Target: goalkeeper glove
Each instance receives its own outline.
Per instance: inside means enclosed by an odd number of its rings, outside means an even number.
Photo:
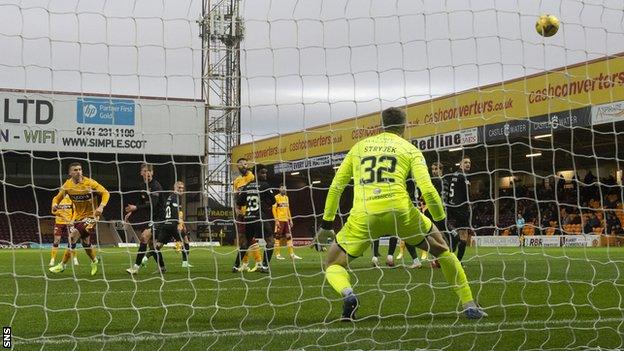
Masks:
[[[323,220],[317,233],[314,240],[315,244],[323,246],[328,245],[335,240],[335,233],[333,229],[333,222]]]
[[[334,230],[329,230],[320,228],[316,235],[316,242],[322,245],[325,245],[334,241],[335,239],[335,234]]]

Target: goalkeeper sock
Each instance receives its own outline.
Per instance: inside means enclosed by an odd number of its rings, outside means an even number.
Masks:
[[[288,240],[287,241],[288,254],[290,255],[293,255],[294,253],[293,241],[294,240],[290,239]]]
[[[137,266],[141,265],[143,257],[145,256],[147,248],[147,243],[143,243],[141,242],[139,246],[139,247],[136,258],[135,263]]]
[[[467,243],[463,240],[460,240],[458,246],[458,252],[457,257],[460,262],[463,258],[466,248]]]
[[[55,260],[57,255],[59,244],[55,243],[54,242],[51,251],[51,259],[54,260]]]
[[[353,292],[351,287],[349,275],[345,268],[339,265],[335,264],[328,267],[325,272],[326,279],[335,291],[343,296],[345,296]]]
[[[437,257],[447,283],[451,285],[453,289],[460,299],[462,306],[474,300],[464,270],[456,256],[448,251],[446,251]]]
[[[91,244],[83,244],[83,248],[84,248],[87,254],[91,259],[93,261],[97,260],[96,259],[96,254],[95,249],[91,247]]]
[[[276,256],[281,256],[281,240],[275,240],[274,247],[274,252]]]
[[[190,248],[190,244],[189,243],[185,243],[183,244],[182,257],[182,261],[188,261],[188,257]]]

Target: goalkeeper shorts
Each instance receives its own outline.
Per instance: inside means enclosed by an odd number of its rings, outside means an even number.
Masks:
[[[364,252],[369,246],[371,241],[383,236],[398,236],[408,244],[414,246],[420,244],[428,234],[432,226],[432,222],[416,208],[413,207],[407,210],[386,212],[373,214],[351,214],[348,219],[345,225],[336,236],[336,241],[349,256],[356,257],[362,256]]]

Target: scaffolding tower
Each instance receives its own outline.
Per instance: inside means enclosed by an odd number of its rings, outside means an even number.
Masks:
[[[202,16],[199,22],[202,41],[202,93],[206,103],[205,111],[206,121],[206,148],[203,169],[204,189],[207,197],[206,205],[210,208],[217,202],[222,206],[230,206],[231,176],[230,166],[232,148],[240,143],[240,43],[244,35],[244,29],[242,20],[239,14],[240,0],[204,0],[202,4]]]

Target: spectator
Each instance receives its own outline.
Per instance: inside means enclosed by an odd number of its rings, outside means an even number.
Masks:
[[[562,196],[562,194],[564,190],[566,182],[564,177],[559,175],[557,177],[558,179],[556,189],[557,187],[556,192],[559,195],[557,196]]]
[[[622,227],[620,221],[617,217],[615,213],[612,211],[605,211],[606,215],[606,229],[605,233],[609,235],[621,235],[622,229]]]
[[[522,235],[522,232],[525,225],[525,220],[520,212],[519,214],[518,212],[516,222],[517,235],[520,236]]]
[[[593,174],[591,170],[590,169],[586,175],[585,174],[584,181],[585,185],[591,185],[595,182],[596,178]]]
[[[605,207],[609,209],[615,209],[617,205],[617,196],[613,195],[609,195],[609,196],[605,198]]]
[[[612,235],[624,236],[624,228],[622,228],[622,225],[618,223],[612,229]]]
[[[582,224],[582,220],[580,215],[577,213],[576,213],[568,215],[572,218],[571,219],[570,224]]]
[[[599,196],[599,188],[597,184],[593,184],[596,182],[597,178],[592,174],[591,170],[589,170],[585,177],[583,182],[584,184],[584,191],[580,194],[586,198],[598,198]]]
[[[564,209],[564,216],[562,216],[562,223],[565,227],[565,225],[575,224],[574,222],[575,218],[574,214],[570,213],[567,213]]]
[[[600,221],[594,213],[590,213],[588,218],[586,221],[584,228],[584,233],[587,234],[592,234],[594,230],[594,228],[600,227],[601,225]]]
[[[578,191],[578,178],[575,173],[571,180],[572,189],[572,193],[576,196],[578,196],[577,189]]]
[[[542,222],[541,226],[544,228],[550,227],[550,222],[556,220],[554,217],[553,211],[549,208],[547,208],[544,212],[542,216]]]

